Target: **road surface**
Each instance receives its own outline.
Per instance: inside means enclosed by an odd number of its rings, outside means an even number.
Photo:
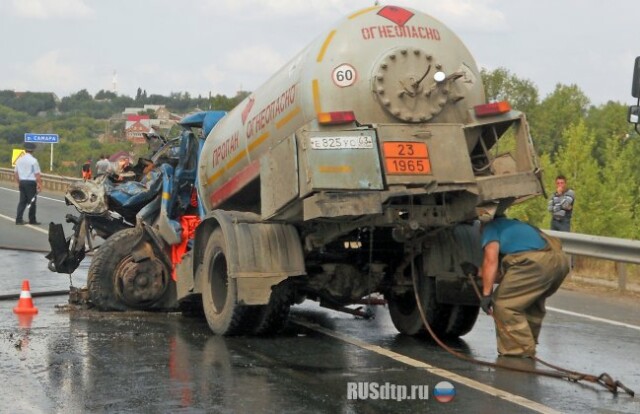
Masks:
[[[0,412],[190,412],[292,412],[369,413],[373,412],[514,413],[586,413],[640,413],[640,400],[624,394],[615,396],[601,387],[470,364],[448,354],[432,342],[399,335],[392,325],[385,306],[372,307],[376,317],[368,321],[321,308],[309,301],[292,309],[292,317],[283,334],[266,338],[239,337],[227,338],[212,335],[203,319],[174,313],[103,313],[66,307],[66,296],[33,298],[39,312],[30,322],[21,320],[11,312],[17,300],[0,300],[0,401]],[[538,356],[560,366],[597,375],[605,371],[635,391],[640,391],[640,305],[635,298],[562,289],[548,301],[549,310],[541,335]],[[22,279],[29,279],[33,293],[69,288],[69,276],[49,273],[42,253],[0,249],[3,276],[0,282],[0,295],[19,294]],[[0,189],[0,247],[47,249],[46,226],[14,226],[17,193],[4,183]],[[457,350],[484,361],[496,362],[494,327],[491,319],[482,313],[472,332],[461,339],[447,342]],[[64,205],[61,194],[43,194],[39,202],[39,221],[59,221],[73,209]],[[455,398],[449,403],[438,402],[432,391],[444,386],[444,380],[455,388]],[[71,280],[75,287],[85,284],[88,264],[84,262]],[[511,365],[528,362],[510,359]]]

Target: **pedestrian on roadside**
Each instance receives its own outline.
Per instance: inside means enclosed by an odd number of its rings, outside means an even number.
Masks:
[[[15,225],[21,225],[25,224],[23,217],[24,211],[29,204],[29,210],[28,214],[29,220],[29,224],[37,225],[42,224],[36,220],[36,205],[37,193],[41,191],[42,185],[41,171],[37,160],[32,154],[37,146],[33,143],[25,143],[24,146],[26,153],[17,159],[15,166],[14,173],[15,179],[18,185],[20,195],[18,204]]]
[[[546,299],[558,290],[569,271],[569,260],[562,250],[560,240],[542,233],[539,229],[526,223],[500,216],[494,217],[496,207],[487,207],[479,214],[482,224],[481,244],[483,248],[483,260],[480,274],[483,284],[482,291],[481,308],[488,314],[492,313],[496,320],[497,349],[501,356],[531,357],[535,355],[542,322],[546,312],[545,305]],[[498,288],[492,290],[497,282]]]
[[[565,176],[562,175],[558,175],[555,180],[556,188],[555,192],[548,202],[548,211],[552,214],[551,223],[551,230],[570,232],[572,215],[575,199],[575,194],[573,190],[568,188]]]
[[[96,177],[104,175],[110,173],[112,168],[111,164],[107,158],[103,153],[100,157],[100,160],[96,162]]]
[[[82,179],[86,181],[91,179],[92,177],[91,165],[91,161],[89,158],[82,166]]]

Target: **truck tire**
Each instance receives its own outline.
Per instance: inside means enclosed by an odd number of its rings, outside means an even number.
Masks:
[[[479,306],[452,305],[447,330],[447,336],[452,337],[458,337],[463,336],[470,332],[475,324],[479,313]]]
[[[482,262],[482,250],[480,236],[480,231],[478,227],[469,225],[459,225],[454,228],[454,238],[457,245],[453,248],[459,255],[459,262],[467,261],[473,263],[479,267]],[[447,329],[448,334],[453,337],[463,336],[471,331],[477,319],[480,310],[479,306],[452,305],[451,312]]]
[[[158,255],[146,260],[135,262],[131,254],[133,247],[139,244],[141,236],[140,230],[133,228],[120,231],[108,238],[96,252],[89,268],[87,280],[90,300],[98,309],[105,311],[123,311],[135,309],[142,310],[155,310],[166,309],[167,305],[172,302],[171,294],[176,290],[168,268]]]
[[[419,294],[427,321],[436,336],[443,338],[453,338],[465,335],[470,332],[476,322],[479,311],[479,306],[454,305],[438,303],[436,299],[436,286],[434,277],[428,277],[419,265],[423,260],[419,258],[414,268],[418,273]],[[454,228],[451,237],[441,237],[433,244],[432,251],[425,254],[433,259],[435,268],[430,271],[451,271],[450,266],[458,266],[461,261],[469,261],[479,266],[482,258],[479,229],[473,226],[465,225],[459,225]],[[389,298],[389,310],[392,321],[399,332],[414,336],[424,336],[426,331],[417,306],[413,289],[401,295],[391,294]],[[411,280],[411,274],[406,275]]]
[[[228,336],[250,333],[253,327],[251,313],[255,311],[254,307],[237,305],[237,280],[228,276],[226,254],[227,248],[221,228],[216,228],[210,236],[205,249],[203,261],[198,270],[202,283],[202,301],[205,317],[211,330],[216,334]]]
[[[262,306],[256,306],[254,318],[251,324],[254,327],[252,333],[256,335],[270,335],[278,333],[283,329],[287,322],[291,305],[283,301],[272,298],[269,304]]]
[[[390,316],[394,325],[399,332],[407,335],[416,336],[429,336],[420,314],[415,297],[414,290],[411,289],[407,292],[399,295],[395,294],[391,294],[388,300]],[[435,299],[435,281],[431,278],[418,276],[419,294],[426,318],[431,328],[438,337],[445,336],[447,323],[450,315],[450,306],[437,303]]]

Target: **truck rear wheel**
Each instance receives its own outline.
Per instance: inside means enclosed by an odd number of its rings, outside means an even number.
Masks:
[[[421,303],[428,323],[436,336],[444,338],[452,338],[465,335],[472,329],[476,321],[480,309],[476,306],[453,305],[436,302],[435,278],[423,276],[421,281],[420,294]],[[397,330],[402,333],[413,336],[424,336],[428,334],[417,305],[413,288],[410,291],[401,295],[392,294],[389,299],[389,310],[392,321]]]
[[[272,297],[271,301],[266,305],[252,307],[254,313],[253,318],[249,325],[253,327],[252,333],[256,335],[266,335],[275,334],[281,331],[286,324],[289,315],[290,305],[282,300],[274,299]]]
[[[404,334],[414,336],[423,336],[428,335],[426,328],[420,314],[415,297],[414,289],[412,289],[402,294],[391,294],[388,300],[389,304],[389,310],[392,321],[397,330]],[[450,307],[436,302],[435,297],[435,281],[431,278],[418,276],[418,283],[419,295],[426,319],[434,333],[438,336],[447,336],[446,329],[450,314]]]
[[[479,267],[482,262],[482,251],[479,228],[471,225],[459,225],[454,228],[454,233],[455,245],[452,250],[458,253],[460,262],[467,261],[473,263]],[[480,310],[479,306],[452,305],[451,313],[448,330],[452,336],[462,336],[470,332],[475,324]]]
[[[423,269],[422,258],[418,258],[414,268],[417,273],[418,291],[427,321],[437,337],[446,338],[458,337],[466,334],[474,327],[479,311],[479,306],[458,305],[439,303],[436,298],[436,282],[434,277],[427,276],[427,274],[435,274],[441,271],[460,271],[456,268],[463,260],[479,265],[482,258],[479,230],[475,227],[467,225],[458,225],[449,234],[443,233],[432,245],[431,249],[425,253],[429,269]],[[427,335],[415,298],[414,290],[411,289],[400,295],[392,293],[389,298],[389,307],[390,315],[395,327],[402,333],[414,336]],[[411,273],[405,276],[411,280]]]
[[[227,248],[221,228],[217,228],[213,232],[208,241],[204,255],[203,262],[199,269],[202,280],[202,299],[205,316],[211,330],[217,335],[234,335],[247,333],[253,324],[243,323],[250,320],[251,307],[237,304],[237,281],[228,275],[226,255]]]
[[[157,309],[165,309],[172,301],[171,295],[175,290],[169,269],[157,254],[151,254],[149,258],[143,259],[134,259],[132,252],[135,247],[139,246],[141,234],[139,229],[126,229],[116,233],[105,241],[96,252],[88,271],[88,284],[90,300],[98,309],[107,311],[112,310],[124,311],[134,309],[148,310]]]

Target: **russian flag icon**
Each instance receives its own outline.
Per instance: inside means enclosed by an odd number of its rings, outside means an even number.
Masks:
[[[453,400],[456,394],[455,387],[450,382],[446,381],[442,381],[437,384],[436,385],[433,390],[433,395],[435,399],[439,402],[443,403],[447,403]]]

